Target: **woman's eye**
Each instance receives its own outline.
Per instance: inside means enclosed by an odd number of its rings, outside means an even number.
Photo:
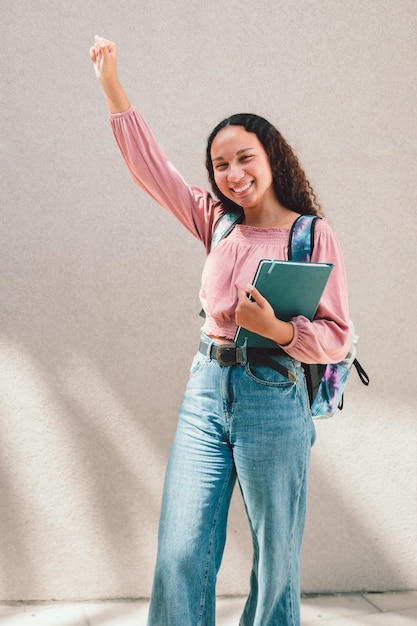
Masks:
[[[219,163],[221,164],[216,165],[216,170],[220,170],[220,171],[225,169],[227,168],[227,164],[225,163]]]

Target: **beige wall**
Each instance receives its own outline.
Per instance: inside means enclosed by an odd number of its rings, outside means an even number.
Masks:
[[[87,55],[95,32],[119,42],[121,75],[132,101],[140,107],[167,152],[189,182],[206,185],[203,163],[205,137],[219,120],[231,113],[249,109],[275,122],[298,152],[344,248],[350,286],[351,312],[360,336],[359,354],[372,379],[367,390],[352,376],[342,415],[317,425],[319,439],[314,449],[302,578],[304,591],[329,591],[406,589],[416,587],[416,318],[415,257],[417,194],[415,40],[417,13],[416,0],[269,0],[125,2],[3,1],[2,6],[1,172],[0,391],[1,423],[0,600],[147,596],[150,591],[163,472],[190,361],[199,337],[198,300],[199,277],[204,257],[202,247],[130,182],[110,134],[106,111]],[[230,517],[229,540],[219,582],[219,593],[245,593],[249,574],[250,542],[242,507],[237,493]]]

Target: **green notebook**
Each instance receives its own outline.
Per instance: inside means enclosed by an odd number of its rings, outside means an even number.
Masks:
[[[333,264],[318,263],[269,260],[261,260],[254,277],[253,284],[272,306],[278,318],[287,321],[296,316],[301,315],[311,320],[314,318],[319,302],[333,267]],[[247,347],[278,347],[275,342],[243,328],[238,327],[235,337],[235,344],[241,346],[246,343]]]

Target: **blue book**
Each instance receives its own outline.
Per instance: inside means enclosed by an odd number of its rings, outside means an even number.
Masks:
[[[284,321],[288,321],[295,316],[301,315],[309,319],[313,320],[323,292],[333,268],[333,264],[321,263],[301,262],[270,260],[261,260],[259,264],[252,283],[269,302],[274,310],[276,317]],[[274,341],[240,327],[236,331],[234,342],[239,346],[255,347],[278,348]]]

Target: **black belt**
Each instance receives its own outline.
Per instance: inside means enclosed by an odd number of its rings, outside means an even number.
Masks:
[[[211,359],[215,359],[221,366],[230,366],[250,362],[257,364],[266,365],[274,369],[293,382],[296,382],[296,377],[293,371],[289,370],[271,357],[278,355],[283,355],[286,353],[280,348],[246,348],[246,360],[244,357],[244,351],[242,347],[231,344],[210,344],[201,340],[199,350],[203,355],[207,356]]]

